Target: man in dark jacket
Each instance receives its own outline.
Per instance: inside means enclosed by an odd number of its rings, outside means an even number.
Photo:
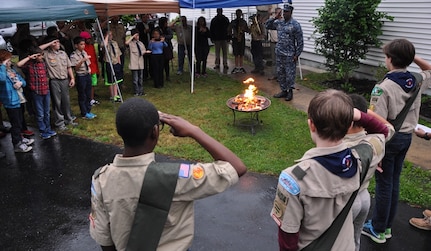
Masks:
[[[227,45],[229,38],[228,33],[229,19],[221,13],[223,12],[222,8],[217,8],[217,15],[211,20],[210,29],[211,35],[211,39],[215,46],[215,54],[216,56],[214,69],[220,69],[220,49],[222,50],[223,56],[223,61],[224,69],[226,70],[228,69],[227,56]]]

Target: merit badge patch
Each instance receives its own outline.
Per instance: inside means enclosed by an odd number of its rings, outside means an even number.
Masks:
[[[375,86],[377,87],[374,87],[371,93],[371,96],[381,96],[383,93],[383,89],[380,89],[382,88]]]
[[[193,178],[196,179],[201,179],[204,175],[204,169],[200,166],[195,166],[192,171]]]
[[[300,188],[298,184],[294,178],[288,174],[284,172],[282,172],[279,178],[279,182],[284,189],[293,195],[295,195],[299,194],[300,190]]]
[[[190,164],[182,164],[184,163],[180,164],[179,173],[179,177],[182,178],[189,178],[190,174]]]

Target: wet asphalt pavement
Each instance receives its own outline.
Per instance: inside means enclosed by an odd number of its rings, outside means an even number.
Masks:
[[[111,161],[116,153],[121,153],[121,149],[115,146],[93,142],[88,140],[66,135],[60,135],[43,141],[35,137],[34,149],[29,153],[14,154],[9,136],[0,140],[0,150],[7,153],[7,157],[0,160],[0,250],[100,250],[99,246],[89,237],[87,216],[90,210],[90,190],[91,176],[95,169]],[[277,239],[277,228],[269,215],[277,182],[277,177],[253,173],[249,172],[241,178],[240,182],[225,192],[196,202],[195,207],[195,240],[191,250],[278,250]],[[408,219],[413,216],[420,217],[423,209],[409,207],[405,204],[400,204],[399,211],[393,230],[394,238],[385,244],[377,245],[363,237],[361,250],[380,250],[384,251],[395,250],[431,250],[431,231],[417,230],[409,225]],[[157,160],[178,161],[162,156],[157,156]]]

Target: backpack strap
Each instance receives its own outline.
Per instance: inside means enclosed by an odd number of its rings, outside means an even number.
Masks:
[[[148,167],[144,177],[139,200],[136,211],[127,246],[127,251],[152,251],[156,250],[167,218],[177,183],[180,164],[176,163],[160,163],[152,162]]]
[[[353,192],[349,200],[341,211],[334,220],[330,227],[320,236],[305,247],[302,251],[326,251],[331,250],[345,221],[348,214],[359,190],[359,189]],[[355,146],[351,147],[351,149],[355,149],[358,154],[361,161],[362,171],[360,177],[360,186],[361,186],[365,178],[369,168],[373,155],[373,149],[367,144],[360,144]]]

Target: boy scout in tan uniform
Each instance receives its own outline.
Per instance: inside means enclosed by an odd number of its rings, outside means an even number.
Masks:
[[[71,113],[70,103],[69,88],[72,88],[75,84],[75,78],[71,66],[72,66],[68,56],[64,51],[60,50],[60,41],[55,37],[48,37],[45,44],[38,46],[45,52],[44,60],[45,60],[50,80],[50,88],[52,100],[54,119],[55,126],[62,131],[67,129],[66,125],[70,124],[74,126],[78,124],[73,121]]]
[[[280,250],[299,250],[303,249],[322,234],[331,224],[344,207],[354,191],[359,188],[360,180],[361,164],[357,152],[348,148],[342,141],[353,120],[360,121],[366,117],[357,110],[354,111],[351,99],[344,92],[333,90],[328,90],[318,94],[312,99],[308,110],[309,118],[308,122],[312,139],[316,143],[316,147],[308,150],[295,166],[283,170],[280,176],[273,208],[271,212],[272,217],[279,227],[279,242]],[[331,250],[355,250],[353,236],[353,222],[351,212],[349,212]],[[384,141],[378,137],[374,141],[362,140],[361,142],[370,146],[378,155],[382,154]],[[341,121],[334,124],[333,121]]]
[[[355,122],[349,130],[343,141],[349,148],[359,144],[361,141],[366,140],[371,142],[376,141],[380,141],[380,143],[383,147],[383,149],[379,149],[375,152],[373,154],[367,174],[359,190],[351,209],[353,218],[355,246],[355,251],[359,251],[360,247],[361,231],[369,212],[371,201],[370,195],[367,189],[371,179],[377,169],[380,173],[383,170],[376,168],[383,158],[385,153],[384,148],[384,143],[388,142],[393,136],[395,131],[393,126],[387,121],[372,111],[367,109],[368,104],[364,97],[357,94],[348,95],[352,98],[354,106],[361,111],[366,113],[373,118],[378,120],[379,124],[374,123],[362,124]],[[379,146],[379,142],[376,142],[375,146]],[[386,138],[383,137],[384,134]]]
[[[126,250],[144,178],[147,172],[149,164],[155,161],[155,155],[152,151],[157,143],[159,134],[159,115],[155,107],[147,101],[139,98],[131,98],[120,106],[117,115],[117,131],[124,140],[125,148],[124,153],[115,156],[113,163],[105,166],[95,173],[92,179],[91,193],[92,209],[90,216],[90,233],[93,239],[104,248],[112,248],[107,250]],[[194,234],[194,200],[222,192],[238,181],[238,177],[246,173],[246,168],[240,159],[223,145],[206,134],[199,128],[181,118],[160,112],[160,121],[171,126],[171,132],[176,136],[193,138],[207,150],[216,162],[191,164],[181,163],[179,169],[178,178],[169,212],[158,246],[158,251],[187,250],[191,246]]]

